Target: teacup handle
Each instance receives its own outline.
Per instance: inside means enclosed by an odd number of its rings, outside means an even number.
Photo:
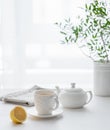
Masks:
[[[86,102],[87,105],[92,99],[93,97],[93,95],[91,91],[87,91],[86,94],[90,96],[89,97],[87,101]]]
[[[51,109],[53,110],[56,110],[59,106],[58,96],[56,95],[54,98],[55,102],[55,106]]]

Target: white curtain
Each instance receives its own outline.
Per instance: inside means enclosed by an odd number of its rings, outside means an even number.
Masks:
[[[57,27],[53,24],[58,21],[62,21],[65,18],[76,16],[78,11],[76,7],[84,5],[84,1],[80,0],[75,1],[73,0],[1,0],[1,11],[0,26],[1,30],[0,42],[1,40],[0,48],[1,52],[0,55],[1,63],[0,61],[1,73],[1,87],[6,88],[27,88],[32,86],[35,84],[42,85],[50,87],[54,87],[55,85],[68,84],[72,82],[83,84],[92,82],[92,75],[91,67],[92,69],[91,61],[82,54],[77,48],[72,45],[61,45],[60,42],[61,37]]]
[[[30,12],[31,8],[28,12],[28,8],[32,7],[31,6],[31,1],[25,0],[1,0],[1,32],[2,38],[1,36],[2,54],[2,67],[3,71],[2,76],[2,83],[3,87],[22,87],[25,76],[25,55],[24,57],[25,39],[28,41],[29,41],[28,35],[30,36],[28,33],[30,32],[31,35],[31,31],[28,30],[31,29],[30,17],[26,16],[26,14],[30,15]],[[27,6],[26,4],[27,2]],[[30,7],[29,6],[30,4]]]

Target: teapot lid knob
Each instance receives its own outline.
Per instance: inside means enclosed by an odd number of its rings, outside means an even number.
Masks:
[[[75,88],[76,83],[71,83],[71,88]]]

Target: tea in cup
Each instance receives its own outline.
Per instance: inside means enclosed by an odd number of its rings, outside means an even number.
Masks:
[[[40,114],[52,114],[52,111],[56,110],[59,106],[59,104],[58,97],[54,91],[47,89],[43,89],[41,90],[37,90],[34,94],[34,101],[35,107],[39,115]]]

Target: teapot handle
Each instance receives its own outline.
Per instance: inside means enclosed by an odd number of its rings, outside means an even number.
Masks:
[[[87,105],[92,99],[93,97],[93,95],[91,91],[87,91],[86,94],[89,95],[89,98],[86,102]]]

